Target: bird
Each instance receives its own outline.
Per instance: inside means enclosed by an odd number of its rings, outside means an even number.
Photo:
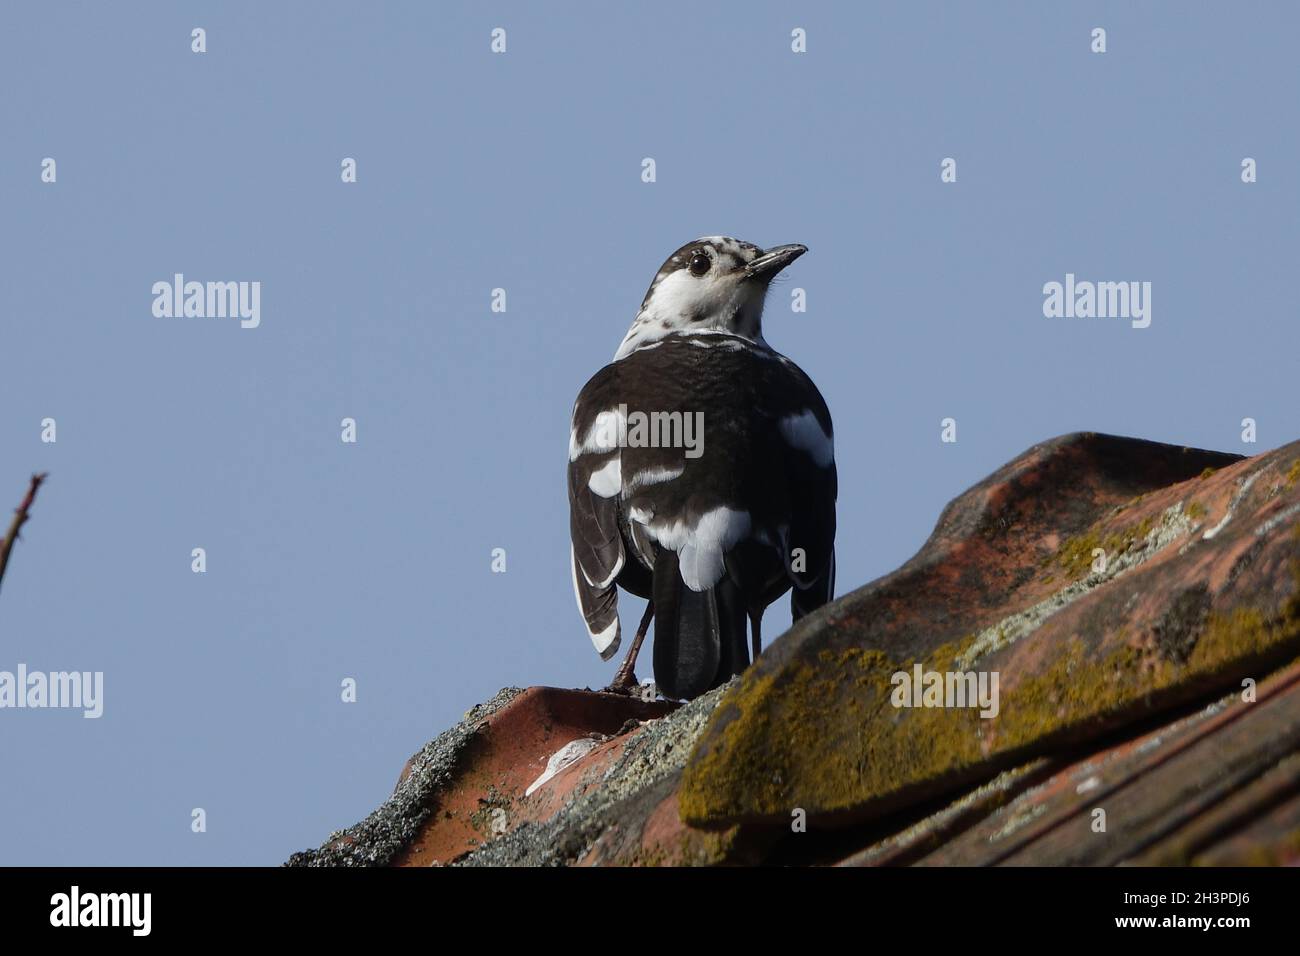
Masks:
[[[573,405],[567,468],[573,588],[589,637],[603,661],[609,661],[620,648],[619,589],[648,601],[633,642],[607,691],[628,694],[636,690],[635,660],[654,620],[653,681],[665,699],[690,700],[740,674],[761,651],[761,619],[766,608],[789,590],[794,621],[831,601],[834,589],[837,480],[830,410],[814,383],[796,364],[769,346],[762,334],[763,306],[773,278],[808,250],[802,243],[765,248],[730,237],[709,235],[680,246],[659,268],[615,357],[586,382]]]

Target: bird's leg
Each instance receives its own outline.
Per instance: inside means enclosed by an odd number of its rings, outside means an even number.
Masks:
[[[752,660],[756,661],[761,651],[761,633],[760,628],[761,616],[761,612],[758,614],[750,614],[752,646]]]
[[[635,662],[647,632],[654,613],[654,603],[652,599],[648,603],[629,651],[617,672],[612,683],[606,690],[611,693],[628,694],[637,686],[637,681],[634,671]]]

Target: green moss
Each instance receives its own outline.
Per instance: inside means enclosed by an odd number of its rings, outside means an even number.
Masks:
[[[1297,590],[1275,616],[1242,607],[1227,615],[1210,613],[1185,665],[1151,655],[1142,647],[1122,644],[1099,661],[1082,642],[1075,642],[1044,671],[1000,688],[1000,716],[983,720],[975,708],[895,708],[890,700],[892,674],[911,670],[915,661],[897,662],[881,651],[861,648],[819,652],[817,665],[794,661],[782,673],[757,676],[751,670],[719,708],[726,722],[719,733],[706,734],[685,769],[679,796],[682,819],[695,824],[760,817],[785,818],[795,806],[820,813],[846,809],[916,784],[985,765],[990,755],[1041,749],[1064,732],[1117,717],[1151,694],[1222,675],[1300,638],[1300,562],[1293,562]],[[926,671],[957,671],[955,661],[974,641],[974,635],[936,648],[920,662]]]
[[[656,845],[651,848],[638,848],[627,861],[627,865],[637,867],[661,867],[667,863],[667,854],[661,846]]]
[[[1101,548],[1110,560],[1127,550],[1134,541],[1145,538],[1155,526],[1154,516],[1147,516],[1140,521],[1104,536],[1095,525],[1086,532],[1066,540],[1059,548],[1054,559],[1069,579],[1074,580],[1085,576],[1091,571],[1094,549]]]
[[[717,798],[723,794],[734,795],[768,813],[784,817],[799,804],[790,802],[795,784],[837,804],[845,804],[864,786],[863,772],[878,772],[878,767],[889,760],[881,744],[891,724],[888,699],[889,677],[900,668],[881,651],[852,648],[839,652],[824,650],[819,654],[819,668],[795,661],[778,679],[772,674],[753,679],[751,670],[720,708],[738,710],[709,750],[697,750],[686,769],[679,794],[681,816],[686,821],[711,819],[718,813]],[[859,690],[854,696],[854,721],[844,721],[842,711],[828,704],[844,697],[840,690],[846,682]],[[780,734],[773,734],[774,711],[781,712]],[[746,807],[732,804],[722,812],[744,814]],[[871,737],[861,734],[854,726],[874,729]],[[767,742],[780,740],[776,753]],[[886,730],[879,741],[874,730]],[[779,766],[771,766],[771,758],[779,758]]]
[[[1300,558],[1291,558],[1290,567],[1294,584],[1292,594],[1283,604],[1276,615],[1267,618],[1256,608],[1236,608],[1228,615],[1210,614],[1189,662],[1189,666],[1195,671],[1218,672],[1241,658],[1256,656],[1300,636]]]
[[[1070,579],[1075,579],[1089,573],[1092,564],[1094,549],[1102,546],[1100,535],[1095,531],[1091,531],[1086,534],[1070,538],[1060,546],[1056,555],[1056,561]]]
[[[1208,466],[1200,473],[1199,478],[1202,480],[1207,479],[1217,472],[1218,469],[1212,466]]]
[[[1288,489],[1294,486],[1300,478],[1300,457],[1292,465],[1286,475],[1286,486]]]
[[[1196,687],[1208,687],[1233,676],[1288,647],[1300,647],[1300,560],[1292,560],[1295,588],[1276,610],[1245,607],[1201,616],[1186,634],[1185,655],[1162,655],[1144,640],[1128,640],[1123,629],[1108,636],[1109,653],[1081,640],[1048,655],[1039,673],[1024,673],[1000,688],[1000,714],[992,720],[980,719],[977,708],[895,708],[891,702],[891,677],[920,663],[926,672],[961,670],[955,663],[974,642],[973,634],[914,659],[897,660],[879,649],[822,649],[812,661],[793,660],[778,672],[749,671],[724,701],[685,769],[679,794],[680,815],[689,823],[708,825],[756,818],[787,819],[795,807],[821,814],[863,805],[923,782],[962,776],[1001,755],[1010,760],[1045,752],[1063,738],[1087,732],[1086,727],[1117,724],[1152,701],[1182,699]],[[1091,570],[1094,549],[1102,548],[1113,558],[1156,529],[1159,515],[1152,515],[1111,532],[1100,522],[1065,543],[1045,561],[1041,580],[1082,577]],[[1190,501],[1185,512],[1194,521],[1209,513],[1203,502]],[[1300,459],[1287,472],[1288,487],[1300,479]],[[1300,522],[1291,535],[1300,542]]]
[[[734,828],[719,832],[695,832],[689,850],[683,857],[687,865],[696,866],[712,865],[733,860],[734,856],[738,851],[738,842],[739,830]]]

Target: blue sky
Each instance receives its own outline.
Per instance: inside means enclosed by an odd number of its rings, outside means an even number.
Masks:
[[[33,470],[51,472],[0,592],[0,669],[104,671],[104,716],[90,721],[71,711],[0,710],[0,864],[271,864],[362,817],[385,797],[409,754],[503,685],[603,686],[614,673],[591,649],[570,590],[564,474],[570,409],[579,388],[614,352],[660,262],[699,234],[810,246],[769,299],[765,336],[817,381],[835,417],[840,486],[838,563],[841,594],[895,568],[922,544],[945,502],[1038,440],[1089,429],[1253,454],[1300,437],[1296,285],[1298,14],[1293,4],[671,4],[22,3],[0,12],[0,283],[0,497],[18,501]],[[151,286],[180,272],[197,281],[260,281],[262,323],[153,317]],[[1151,282],[1152,323],[1043,317],[1044,283],[1078,279]],[[785,601],[770,610],[766,635],[789,625]],[[1257,419],[1258,444],[1241,443],[1242,418]],[[357,159],[358,182],[340,182],[342,158]],[[1092,28],[1107,29],[1107,53],[1090,52]],[[490,312],[491,289],[507,289],[507,312]],[[957,419],[957,443],[939,441],[943,418]],[[340,442],[342,418],[356,419],[358,442]],[[506,28],[506,53],[489,51],[492,28]],[[207,30],[207,53],[191,53],[192,28]],[[506,548],[507,573],[491,573],[491,550]],[[1257,160],[1258,182],[1241,182],[1242,158]],[[957,160],[957,182],[939,181],[943,158]],[[358,702],[341,702],[340,681],[355,678]],[[42,419],[57,420],[57,443],[41,442]],[[194,547],[207,550],[207,572],[190,572]],[[807,53],[791,52],[793,28],[807,30]],[[206,810],[207,833],[190,832],[193,808]],[[807,312],[790,311],[792,289],[806,289]],[[642,158],[655,158],[657,182],[641,182]],[[57,182],[41,182],[43,158],[56,159]],[[625,602],[624,627],[634,627],[640,602]]]

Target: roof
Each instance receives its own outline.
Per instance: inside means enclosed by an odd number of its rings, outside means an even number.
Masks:
[[[391,799],[367,820],[289,861],[296,864],[655,864],[778,863],[881,865],[1284,863],[1300,859],[1300,454],[1300,442],[1251,458],[1102,435],[1077,433],[1037,445],[950,503],[923,549],[903,567],[799,621],[734,682],[684,706],[545,687],[505,692],[417,754]],[[946,707],[900,695],[901,677],[932,674],[980,677],[968,687],[997,692],[995,708],[951,697],[965,677],[943,683]],[[567,764],[526,794],[559,751],[577,740]]]

